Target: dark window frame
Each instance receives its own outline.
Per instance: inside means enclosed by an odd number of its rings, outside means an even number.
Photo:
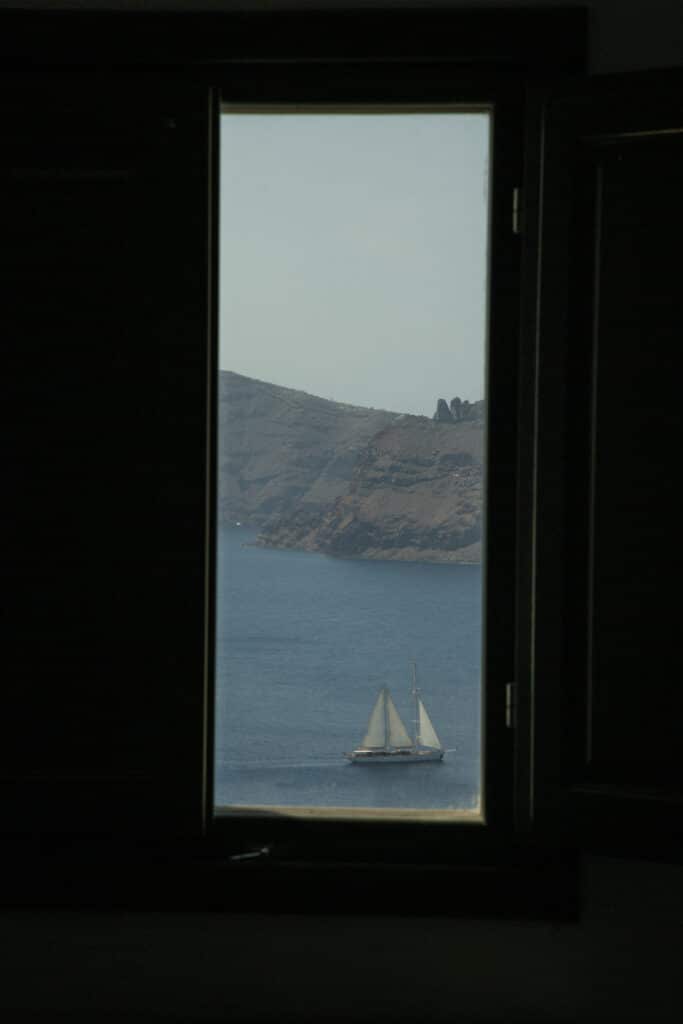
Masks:
[[[443,66],[413,62],[394,65],[363,65],[360,83],[345,64],[308,64],[292,76],[290,67],[270,64],[235,69],[221,93],[221,101],[242,104],[298,103],[310,109],[318,104],[420,106],[434,110],[440,105],[492,109],[493,125],[489,292],[489,349],[495,354],[488,367],[487,403],[488,407],[486,479],[488,512],[487,561],[484,621],[496,623],[485,638],[485,662],[489,681],[482,732],[489,747],[484,782],[485,825],[451,822],[440,826],[444,836],[456,829],[504,828],[511,826],[513,815],[511,732],[505,724],[505,683],[514,676],[515,595],[513,586],[515,557],[516,395],[520,238],[512,230],[512,191],[521,181],[522,86],[517,76],[478,76]],[[268,844],[274,833],[272,815],[250,816],[249,833]],[[236,808],[229,816],[216,816],[211,826],[218,833],[242,833],[244,819]],[[288,815],[283,807],[282,820],[275,833],[298,831],[301,817]],[[389,824],[379,819],[362,823],[363,830],[375,840]],[[415,822],[390,824],[396,837],[410,838]],[[306,830],[317,832],[324,825],[334,833],[336,827],[319,816]],[[342,828],[358,831],[362,821],[357,819]]]
[[[501,635],[508,635],[509,647],[505,652],[488,637],[486,655],[490,679],[483,730],[489,748],[485,778],[486,822],[481,824],[349,820],[235,813],[211,820],[207,833],[218,849],[237,851],[240,867],[261,865],[256,888],[263,887],[269,870],[277,875],[284,864],[315,871],[363,870],[371,872],[392,864],[398,870],[454,869],[465,873],[476,895],[468,909],[489,906],[490,871],[511,881],[534,864],[533,877],[545,877],[539,863],[567,868],[566,850],[529,837],[530,816],[525,780],[529,762],[529,727],[522,709],[516,709],[516,730],[506,728],[505,683],[514,680],[526,656],[531,608],[529,567],[520,563],[532,554],[525,546],[526,524],[517,522],[517,509],[525,513],[527,496],[519,481],[519,469],[527,465],[533,438],[532,356],[523,356],[519,344],[522,247],[528,264],[534,264],[533,244],[512,234],[512,187],[522,184],[529,140],[536,137],[541,109],[533,91],[549,80],[543,57],[535,63],[527,51],[505,61],[487,51],[473,61],[441,55],[432,37],[432,54],[415,58],[402,54],[318,57],[272,55],[256,60],[253,55],[225,66],[214,80],[217,117],[221,102],[270,105],[276,103],[395,104],[457,104],[494,107],[494,167],[507,164],[507,174],[495,176],[491,214],[490,347],[497,353],[489,368],[488,496],[491,500],[493,529],[489,531],[485,621],[495,622]],[[557,913],[557,903],[540,884],[535,892],[545,891],[539,903],[527,884],[521,886],[528,913]],[[509,515],[496,521],[496,494]],[[568,875],[565,881],[569,904],[574,890]],[[298,887],[294,903],[307,902]],[[502,337],[504,324],[509,330],[507,346]],[[581,11],[572,26],[580,31]],[[500,899],[495,899],[496,913],[502,913]],[[251,885],[248,905],[256,893]],[[282,904],[281,888],[276,903]],[[269,859],[277,866],[266,868]]]

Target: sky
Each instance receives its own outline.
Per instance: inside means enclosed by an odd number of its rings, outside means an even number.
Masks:
[[[338,401],[401,412],[432,416],[438,397],[477,400],[484,397],[488,212],[489,118],[486,112],[426,113],[225,113],[221,119],[220,243],[220,368]]]

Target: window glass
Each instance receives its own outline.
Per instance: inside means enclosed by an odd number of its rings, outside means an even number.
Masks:
[[[483,109],[319,110],[225,108],[221,117],[220,240],[220,350],[215,799],[218,808],[271,807],[478,813],[481,792],[483,502],[485,477],[487,289],[491,112]]]

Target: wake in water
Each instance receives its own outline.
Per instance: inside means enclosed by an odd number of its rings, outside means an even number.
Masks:
[[[226,769],[236,771],[247,769],[259,769],[263,768],[274,769],[334,768],[342,766],[346,767],[350,764],[342,756],[333,758],[320,756],[320,757],[303,761],[297,761],[286,759],[258,759],[240,760],[217,758],[215,763]],[[456,752],[456,748],[445,748],[444,754]],[[407,767],[406,764],[400,767]]]
[[[305,768],[338,767],[346,764],[342,756],[338,758],[320,758],[315,760],[301,761],[263,759],[257,760],[253,759],[247,760],[229,760],[218,758],[216,763],[230,770],[253,769],[263,768],[274,769],[288,769]]]

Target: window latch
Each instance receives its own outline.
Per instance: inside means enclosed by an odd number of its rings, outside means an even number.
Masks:
[[[228,860],[232,862],[240,862],[269,856],[271,852],[271,846],[267,845],[259,848],[240,853],[229,855]]]

